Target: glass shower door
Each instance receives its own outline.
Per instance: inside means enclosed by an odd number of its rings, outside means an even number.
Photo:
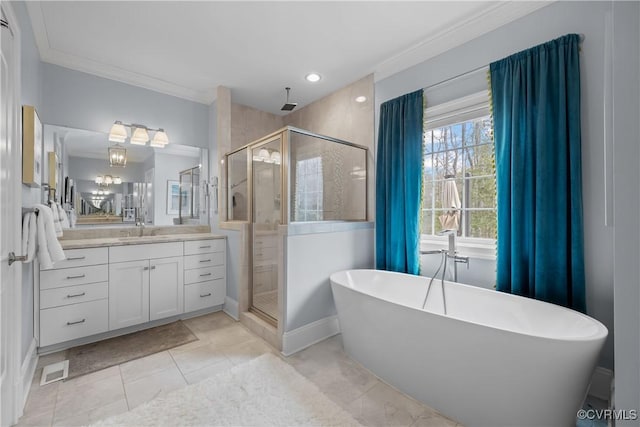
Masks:
[[[278,268],[279,262],[278,237],[278,227],[282,222],[282,211],[281,207],[282,187],[281,161],[282,157],[282,134],[252,149],[252,195],[253,241],[252,310],[276,325],[279,318],[278,299]]]

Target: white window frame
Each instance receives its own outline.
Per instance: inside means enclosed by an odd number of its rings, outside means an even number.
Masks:
[[[296,219],[296,222],[323,221],[324,212],[324,192],[322,162],[322,155],[296,160],[296,163],[313,161],[317,162],[318,171],[317,176],[319,180],[319,191],[315,192],[319,198],[318,202],[317,209],[302,209],[305,213],[305,218],[301,220]],[[301,177],[296,176],[296,183],[294,191],[295,197],[294,195],[295,205],[298,201],[298,197],[303,196],[308,197],[308,192],[300,190],[299,186]],[[319,218],[312,220],[307,219],[306,214],[311,212],[315,212]],[[296,175],[298,172],[299,165],[296,166]],[[308,176],[311,174],[304,174]],[[294,210],[296,209],[294,204]]]
[[[477,93],[431,107],[425,109],[425,130],[462,122],[490,115],[490,100],[488,90]],[[481,259],[496,260],[496,243],[495,239],[464,237],[456,237],[457,248],[463,255]],[[421,234],[420,245],[420,251],[426,251],[444,249],[448,249],[448,236]]]

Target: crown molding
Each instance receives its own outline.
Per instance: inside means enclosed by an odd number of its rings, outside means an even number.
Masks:
[[[41,61],[116,81],[203,104],[209,105],[216,99],[216,92],[215,88],[204,90],[197,90],[178,85],[147,75],[126,70],[86,58],[77,56],[51,48],[48,37],[45,21],[40,2],[25,2],[33,30]]]
[[[418,43],[382,62],[374,68],[374,80],[377,82],[461,45],[555,2],[556,0],[538,1],[533,2],[525,1],[517,1],[499,2],[472,16]]]

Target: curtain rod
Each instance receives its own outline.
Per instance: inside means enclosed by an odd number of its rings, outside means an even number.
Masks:
[[[473,69],[446,79],[428,86],[424,87],[423,90],[433,89],[440,86],[471,74],[475,73],[484,69],[485,71],[489,69],[489,65],[484,65]],[[580,43],[584,42],[585,38],[585,34],[579,34],[579,39]]]

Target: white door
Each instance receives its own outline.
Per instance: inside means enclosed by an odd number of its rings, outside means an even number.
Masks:
[[[141,261],[136,261],[117,263],[113,263],[109,265],[109,330],[113,330],[130,326],[150,321],[149,320],[149,260],[143,260]]]
[[[184,291],[183,280],[183,257],[178,257],[155,259],[150,260],[150,320],[155,320],[179,314],[183,312]]]
[[[21,276],[18,272],[22,264],[18,262],[9,267],[8,258],[9,251],[21,256],[20,229],[20,199],[17,192],[19,184],[14,181],[20,179],[18,174],[19,160],[19,141],[18,130],[20,111],[17,99],[17,86],[16,65],[13,61],[18,61],[16,43],[5,17],[5,10],[3,6],[2,14],[0,76],[1,74],[0,120],[0,335],[0,425],[14,425],[21,410],[21,389],[18,385],[19,360],[21,355],[19,338],[21,331],[20,317],[21,289]]]

